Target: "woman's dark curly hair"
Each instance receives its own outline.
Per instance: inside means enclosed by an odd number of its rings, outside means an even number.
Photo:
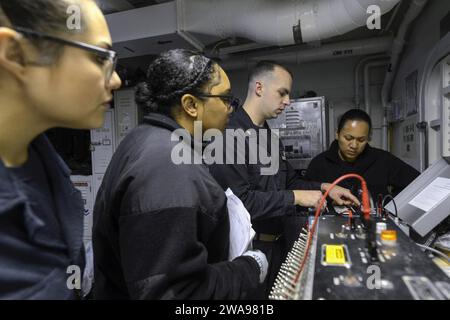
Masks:
[[[174,49],[161,54],[150,64],[145,81],[139,84],[136,89],[136,101],[145,113],[150,112],[157,112],[173,117],[173,108],[179,106],[183,95],[189,93],[193,95],[204,93],[206,89],[213,79],[216,72],[216,63],[210,59],[198,53],[192,51],[181,49]]]

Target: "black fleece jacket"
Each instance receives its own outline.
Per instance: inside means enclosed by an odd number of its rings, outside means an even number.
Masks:
[[[349,173],[355,173],[361,175],[366,181],[370,192],[373,199],[376,200],[379,194],[384,195],[389,194],[388,186],[391,186],[393,195],[396,195],[415,179],[420,173],[415,169],[390,153],[367,145],[363,152],[354,163],[349,163],[342,160],[338,154],[338,142],[334,141],[328,150],[315,157],[311,162],[307,170],[306,177],[311,180],[318,180],[331,183],[343,175]],[[359,180],[353,179],[349,179],[343,181],[340,185],[349,189],[356,195],[360,187]]]
[[[203,164],[174,164],[171,158],[172,148],[180,142],[171,140],[172,132],[180,127],[174,120],[162,115],[154,114],[146,118],[145,124],[138,126],[122,141],[109,166],[97,196],[94,212],[94,225],[93,236],[95,279],[95,298],[100,299],[231,299],[252,298],[252,290],[259,284],[259,266],[252,257],[239,257],[232,261],[227,261],[229,248],[229,221],[225,194]]]

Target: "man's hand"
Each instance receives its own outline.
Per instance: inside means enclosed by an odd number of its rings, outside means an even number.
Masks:
[[[319,191],[303,190],[293,190],[295,199],[295,204],[298,205],[305,207],[312,207],[316,208],[318,206],[319,202],[322,197],[323,193]]]
[[[360,202],[351,192],[351,191],[345,188],[344,188],[337,185],[329,192],[329,196],[336,204],[340,206],[347,205],[351,205],[360,206]],[[322,183],[321,187],[322,191],[326,192],[331,186],[331,184],[327,183]]]

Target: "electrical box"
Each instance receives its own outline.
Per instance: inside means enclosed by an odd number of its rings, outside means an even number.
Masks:
[[[116,133],[116,146],[118,146],[123,139],[133,128],[137,126],[138,122],[138,109],[137,105],[135,101],[135,92],[134,88],[129,88],[115,91],[114,96],[115,107]]]
[[[283,146],[283,152],[282,156],[297,170],[306,170],[311,160],[327,148],[327,128],[325,98],[322,97],[311,98],[292,100],[290,105],[275,119],[268,120],[269,128],[279,130],[280,139]]]
[[[105,173],[113,154],[115,150],[115,143],[114,110],[110,108],[105,114],[105,119],[103,127],[91,130],[91,141],[92,163],[92,174],[103,174]]]
[[[372,218],[380,227],[375,237],[377,246],[373,257],[367,247],[367,234],[359,216],[355,218],[354,223],[349,223],[349,218],[342,216],[321,216],[314,232],[306,230],[301,232],[280,269],[269,298],[276,300],[391,300],[450,300],[450,281],[446,274],[411,240],[398,229],[394,222],[388,219]]]
[[[115,91],[114,102],[114,108],[107,111],[105,115],[105,119],[103,127],[91,130],[91,144],[92,166],[92,182],[93,198],[95,203],[96,196],[102,182],[103,177],[106,171],[116,149],[125,136],[134,128],[138,125],[139,114],[137,106],[135,102],[135,94],[134,87]]]
[[[93,213],[94,201],[95,201],[94,197],[92,180],[92,176],[80,176],[71,176],[71,180],[76,188],[81,192],[82,197],[84,205],[84,210],[83,214],[84,218],[84,227],[83,238],[84,244],[92,240]]]
[[[97,194],[102,182],[104,175],[105,174],[93,174],[92,178],[93,188],[93,194],[94,202],[95,204],[96,196]]]
[[[115,139],[116,141],[115,131],[114,110],[110,109],[105,114],[105,119],[103,127],[91,130],[91,146],[92,168],[91,186],[93,203],[95,203],[97,193],[102,181],[104,175],[115,150]],[[91,229],[92,231],[92,224]]]

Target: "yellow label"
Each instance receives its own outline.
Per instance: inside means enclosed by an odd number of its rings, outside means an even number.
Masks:
[[[347,260],[345,254],[344,246],[342,245],[326,245],[325,258],[325,262],[328,264],[340,265],[347,264]]]

